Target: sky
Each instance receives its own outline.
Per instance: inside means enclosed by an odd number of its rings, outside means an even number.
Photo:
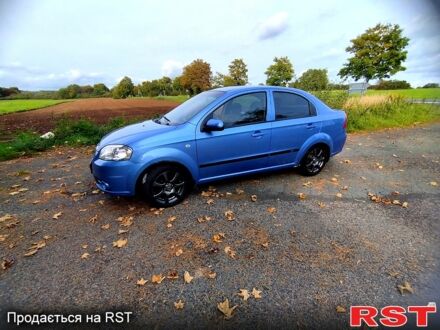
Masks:
[[[339,82],[338,72],[349,55],[344,51],[352,39],[378,23],[399,24],[410,41],[405,71],[397,74],[392,78],[407,80],[415,87],[431,82],[440,83],[440,1],[416,0],[299,1],[235,0],[210,1],[187,0],[183,1],[87,0],[60,1],[54,0],[0,0],[0,86],[16,86],[23,90],[44,90],[57,89],[73,83],[82,85],[103,82],[111,88],[124,76],[129,76],[135,83],[167,76],[173,77],[181,73],[182,67],[199,58],[209,62],[213,72],[227,73],[229,63],[235,58],[243,58],[248,66],[249,82],[255,85],[266,81],[265,71],[275,56],[288,56],[293,64],[296,78],[309,68],[327,68],[331,82]]]

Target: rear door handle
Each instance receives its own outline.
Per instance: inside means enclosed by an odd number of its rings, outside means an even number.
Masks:
[[[265,134],[258,130],[256,131],[252,134],[252,137],[258,137],[256,138],[261,137]]]
[[[309,123],[308,125],[307,123],[307,129],[312,129],[317,127],[312,123]]]

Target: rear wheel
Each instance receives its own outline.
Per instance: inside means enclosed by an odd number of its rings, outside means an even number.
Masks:
[[[300,169],[302,174],[308,176],[313,176],[319,173],[324,167],[328,159],[328,152],[327,148],[321,145],[318,145],[311,148],[306,154],[303,158],[300,165]]]
[[[170,207],[179,204],[185,198],[188,193],[190,180],[185,172],[177,166],[169,165],[162,165],[154,168],[143,175],[141,182],[141,189],[144,194],[155,206],[162,207]]]

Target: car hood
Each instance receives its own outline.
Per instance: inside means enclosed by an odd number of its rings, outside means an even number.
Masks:
[[[110,133],[103,137],[98,145],[98,148],[101,148],[107,145],[112,144],[117,144],[130,145],[142,139],[143,139],[176,129],[176,126],[161,125],[151,120],[147,121],[131,125],[121,128]]]

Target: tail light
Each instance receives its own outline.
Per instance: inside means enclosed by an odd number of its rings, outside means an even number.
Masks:
[[[348,118],[346,114],[345,117],[343,124],[343,128],[346,129],[347,129],[347,126]]]

